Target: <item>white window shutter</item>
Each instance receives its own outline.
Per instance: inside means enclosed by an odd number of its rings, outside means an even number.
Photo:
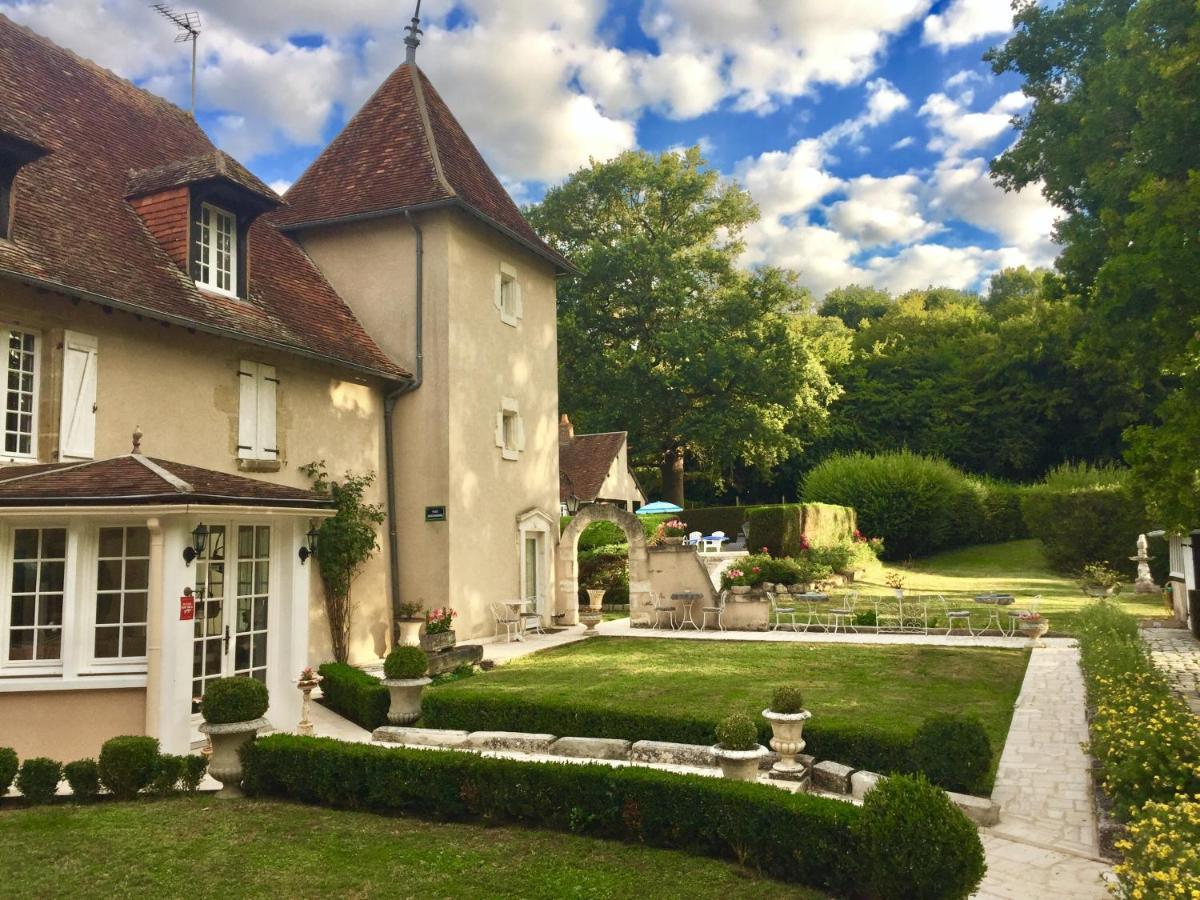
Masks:
[[[92,459],[95,455],[98,344],[96,336],[67,331],[64,337],[62,404],[60,426],[60,459]]]
[[[514,279],[512,287],[514,294],[514,300],[513,309],[515,318],[519,320],[523,318],[523,305],[520,281]]]
[[[503,275],[498,272],[495,276],[494,299],[494,303],[497,309],[503,311]]]
[[[257,392],[257,416],[256,457],[262,459],[276,459],[278,455],[277,435],[276,392],[278,383],[275,367],[263,364],[259,365]]]
[[[523,418],[518,414],[515,418],[515,427],[516,449],[519,451],[525,451],[525,432]]]
[[[237,457],[249,459],[256,458],[256,443],[258,435],[258,390],[259,368],[257,363],[241,361],[238,372],[240,396]]]
[[[504,412],[502,410],[496,414],[495,437],[495,442],[497,447],[504,448],[505,444],[504,435]]]

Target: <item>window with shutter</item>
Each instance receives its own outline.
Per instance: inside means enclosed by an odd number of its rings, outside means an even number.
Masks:
[[[40,375],[38,357],[39,336],[31,332],[12,329],[0,329],[0,339],[5,342],[7,349],[6,359],[3,451],[0,457],[8,459],[37,459],[38,406]]]
[[[500,269],[495,278],[495,296],[494,301],[500,313],[501,322],[514,327],[518,326],[523,314],[523,307],[521,297],[521,287],[514,268],[506,263],[500,263]]]
[[[278,381],[275,368],[269,365],[242,360],[239,369],[239,385],[240,393],[237,453],[240,459],[251,460],[278,460],[276,400]]]
[[[516,461],[525,444],[524,425],[519,412],[519,407],[516,400],[509,398],[502,398],[500,410],[497,414],[495,439],[497,447],[501,449],[502,459]]]
[[[95,457],[97,398],[98,344],[95,336],[68,331],[64,335],[63,354],[63,384],[60,425],[59,456],[61,460],[91,459]]]

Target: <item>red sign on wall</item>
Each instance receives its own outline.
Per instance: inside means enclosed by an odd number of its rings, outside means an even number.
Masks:
[[[194,620],[195,612],[195,597],[189,594],[180,597],[180,621],[190,621]]]

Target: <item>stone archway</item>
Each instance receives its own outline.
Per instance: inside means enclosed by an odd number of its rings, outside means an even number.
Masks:
[[[594,521],[609,521],[621,527],[627,537],[629,545],[629,600],[631,617],[635,619],[653,604],[651,592],[648,554],[645,534],[641,521],[633,514],[610,504],[596,503],[583,506],[562,533],[558,544],[556,565],[557,581],[556,612],[562,614],[562,624],[576,624],[578,620],[579,591],[578,570],[578,540],[583,530]]]

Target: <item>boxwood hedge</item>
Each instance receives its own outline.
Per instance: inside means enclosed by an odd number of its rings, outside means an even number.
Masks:
[[[321,687],[324,704],[337,713],[368,730],[372,730],[386,723],[388,709],[390,704],[389,690],[381,684],[380,680],[348,664],[334,662],[321,665],[317,671],[322,678]]]

